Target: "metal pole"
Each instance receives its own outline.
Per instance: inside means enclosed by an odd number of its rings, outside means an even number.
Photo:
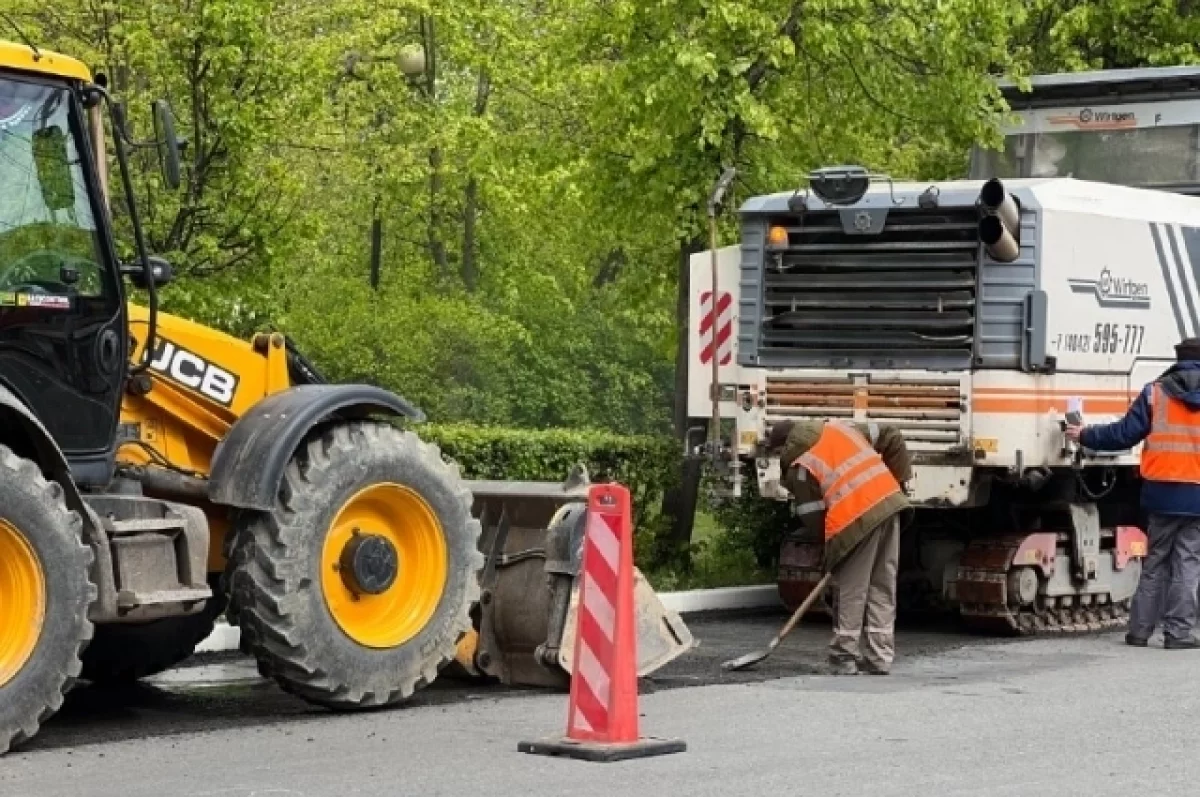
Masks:
[[[718,309],[719,299],[717,218],[720,212],[723,199],[736,174],[736,168],[727,166],[714,187],[708,203],[711,263],[711,312],[712,322],[710,328],[712,338],[711,359],[712,357],[711,392],[712,417],[709,432],[710,455],[713,465],[717,465],[720,422],[718,319]]]

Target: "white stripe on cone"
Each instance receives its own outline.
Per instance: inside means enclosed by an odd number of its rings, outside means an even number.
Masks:
[[[597,586],[595,580],[589,579],[583,598],[585,608],[610,642],[615,639],[615,609],[612,603],[608,598]]]
[[[594,732],[594,729],[587,720],[583,712],[577,707],[574,713],[574,727],[585,732]]]
[[[610,705],[610,677],[585,641],[581,641],[579,660],[576,669],[576,674],[582,678],[598,701],[607,711]]]
[[[587,533],[595,547],[614,574],[619,574],[620,548],[619,540],[603,517],[597,513],[593,513]]]

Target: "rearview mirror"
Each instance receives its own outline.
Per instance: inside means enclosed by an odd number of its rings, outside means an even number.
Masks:
[[[160,99],[153,102],[153,110],[155,133],[161,168],[168,187],[173,190],[177,189],[180,184],[180,142],[176,134],[170,106],[165,100]]]
[[[169,262],[162,257],[150,255],[148,260],[153,277],[155,287],[161,287],[173,281],[173,268]],[[145,290],[148,286],[141,262],[135,262],[122,265],[121,271],[123,275],[127,276],[135,287]]]

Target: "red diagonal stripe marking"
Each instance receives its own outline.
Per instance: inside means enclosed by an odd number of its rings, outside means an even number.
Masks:
[[[603,702],[593,693],[585,680],[581,678],[576,678],[572,680],[576,685],[576,708],[583,714],[595,733],[606,734],[609,726],[609,718],[608,711]]]
[[[615,599],[617,592],[617,578],[618,574],[611,570],[608,564],[598,552],[589,551],[586,575],[591,581],[591,585],[598,588],[615,604]]]
[[[719,349],[722,365],[730,364],[732,356],[733,344],[731,339],[728,339],[721,344]]]
[[[718,347],[732,336],[732,325],[726,322],[718,331]],[[710,341],[701,351],[701,358],[703,362],[707,362],[712,357],[712,345]]]
[[[613,665],[613,659],[614,647],[595,619],[590,613],[584,611],[579,614],[579,635],[585,641],[605,670],[610,672]]]
[[[732,298],[730,293],[722,293],[717,305],[717,312],[718,316],[723,316],[730,307],[732,303]],[[712,319],[713,315],[711,310],[703,316],[700,323],[700,336],[707,334],[712,325]],[[711,294],[711,292],[702,295],[702,305]]]

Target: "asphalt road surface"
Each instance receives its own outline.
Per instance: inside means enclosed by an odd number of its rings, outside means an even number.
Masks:
[[[259,679],[252,663],[231,655],[197,662],[121,694],[81,687],[63,709],[23,751],[0,759],[0,794],[4,797],[342,797],[346,795],[624,795],[885,795],[1195,794],[1200,768],[1192,743],[1199,701],[1194,683],[1200,652],[1128,649],[1117,634],[1038,640],[996,640],[941,627],[906,627],[898,637],[900,657],[893,676],[842,678],[819,674],[828,625],[803,626],[767,661],[751,672],[722,674],[719,662],[765,644],[784,618],[778,615],[689,619],[701,647],[642,684],[642,733],[681,738],[690,746],[686,753],[633,762],[599,765],[519,754],[517,742],[560,734],[565,726],[565,695],[440,682],[422,692],[406,708],[346,716],[312,708]]]

